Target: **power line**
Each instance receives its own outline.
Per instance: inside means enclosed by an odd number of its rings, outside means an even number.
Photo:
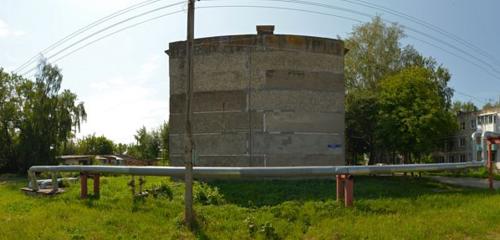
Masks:
[[[425,27],[441,34],[456,41],[486,57],[491,58],[489,59],[498,63],[498,60],[492,55],[486,51],[477,46],[470,42],[452,33],[447,31],[444,29],[423,20],[416,17],[414,17],[403,12],[399,11],[373,3],[361,0],[339,0],[346,2],[363,6],[383,11],[406,19]]]
[[[478,47],[467,41],[434,25],[404,13],[375,4],[371,4],[365,1],[359,0],[339,0],[342,1],[352,3],[384,11],[403,18],[439,33],[479,53],[484,56],[496,61],[494,57]],[[275,2],[280,2],[293,3],[305,5],[321,7],[343,11],[367,17],[373,17],[372,15],[359,11],[341,7],[334,6],[330,4],[327,4],[310,1],[298,0],[262,0],[260,1]],[[489,66],[494,72],[500,73],[493,65],[459,48],[454,45],[437,38],[421,31],[404,25],[400,25],[409,30],[425,36],[457,50]],[[391,22],[386,20],[381,18],[385,22]],[[217,0],[206,0],[209,1],[219,1]]]
[[[416,29],[401,25],[403,27],[411,31],[424,36],[442,44],[443,44],[484,64],[490,66],[491,69],[489,69],[469,59],[450,52],[441,47],[423,40],[418,39],[420,41],[445,51],[462,60],[466,61],[483,70],[489,75],[496,79],[500,79],[499,75],[489,72],[492,70],[495,72],[500,73],[500,71],[494,69],[492,65],[477,57],[459,48],[452,44],[446,42],[442,40]],[[349,17],[342,16],[326,13],[321,11],[309,10],[286,7],[281,7],[262,5],[212,5],[210,6],[204,6],[199,8],[253,8],[276,9],[296,11],[316,14],[323,15],[339,17],[345,19],[357,22],[363,22],[359,20]],[[304,5],[320,6],[337,10],[344,11],[371,18],[373,17],[372,15],[357,11],[333,6],[327,4],[317,3],[304,1],[288,0],[265,0],[263,1],[276,2],[281,2],[296,3]],[[220,0],[204,0],[207,1],[222,1]],[[389,21],[382,19],[382,21],[386,22],[390,22]],[[408,34],[407,35],[415,39],[419,38],[415,38]]]
[[[463,96],[470,97],[468,98],[474,99],[484,104],[488,103],[487,102],[487,101],[482,100],[479,98],[463,92],[459,91],[454,89],[455,92]]]
[[[202,9],[219,8],[260,8],[271,9],[288,10],[308,13],[324,15],[328,16],[332,16],[341,18],[357,22],[362,22],[360,20],[348,17],[337,15],[330,14],[323,12],[301,9],[285,7],[268,6],[256,5],[224,5],[220,6],[209,6],[197,7]],[[436,45],[427,41],[408,35],[410,37],[414,39],[439,49],[448,53],[458,58],[463,59],[457,54],[453,52]],[[465,60],[479,68],[486,70],[484,67],[470,60],[464,59]],[[484,102],[478,98],[471,95],[456,91],[460,94],[468,96],[478,100],[479,101]],[[492,77],[498,78],[497,76],[490,74]],[[212,1],[218,1],[214,0]]]
[[[357,22],[362,23],[359,19],[344,16],[327,13],[320,11],[301,9],[286,7],[271,6],[257,5],[222,5],[220,6],[208,6],[196,7],[201,9],[216,8],[260,8],[275,9],[295,11],[322,15],[335,17]],[[176,11],[169,13],[151,18],[125,27],[94,40],[70,52],[55,60],[55,61],[59,61],[64,58],[96,42],[122,31],[159,18],[181,12],[183,11]],[[158,10],[165,8],[169,5],[159,8],[155,9],[136,15],[132,17],[119,22],[91,34],[80,40],[51,56],[48,58],[52,58],[56,56],[83,41],[93,36],[118,25],[131,20],[140,16],[146,15]],[[409,36],[410,37],[442,50],[459,58],[460,56],[452,52],[424,40]],[[465,60],[484,70],[484,67],[470,60],[464,59]],[[286,0],[268,0],[272,1],[297,2],[298,1]],[[329,6],[337,10],[346,10],[345,8],[338,8],[333,6]],[[359,12],[361,15],[368,17],[372,17],[371,15]],[[347,10],[348,12],[354,13],[358,13],[358,11]],[[24,75],[36,69],[36,67],[29,71],[22,75]],[[307,4],[307,1],[299,1],[303,4]],[[180,4],[183,2],[179,2],[172,5]],[[318,6],[316,3],[312,5]]]
[[[184,3],[184,1],[180,1],[175,3],[166,5],[150,10],[141,13],[130,17],[110,25],[106,27],[100,29],[83,37],[62,49],[53,54],[46,58],[51,59],[80,43],[92,37],[105,31],[129,21],[146,15],[155,12],[168,8],[179,5]],[[21,75],[25,75],[37,69],[34,67]]]
[[[54,43],[49,46],[40,52],[42,54],[52,50],[56,48],[66,42],[80,35],[86,31],[90,29],[116,17],[120,16],[136,9],[156,3],[160,1],[165,1],[163,0],[148,0],[141,2],[115,12],[111,14],[101,18],[81,28],[66,36]],[[39,54],[32,57],[26,62],[14,70],[14,72],[18,72],[25,68],[35,61]]]
[[[86,47],[106,38],[123,31],[137,26],[151,21],[156,20],[161,18],[179,13],[184,12],[184,10],[179,10],[177,11],[176,11],[164,14],[151,18],[145,20],[128,26],[122,28],[107,34],[96,39],[83,45],[60,57],[52,61],[54,62],[54,63],[59,61]]]
[[[424,36],[435,41],[447,46],[455,50],[460,52],[465,55],[474,59],[479,62],[483,63],[489,67],[491,71],[495,72],[500,75],[500,71],[496,68],[490,63],[456,46],[452,44],[429,34],[408,26],[399,24],[404,28],[408,30]],[[371,18],[374,16],[360,11],[359,11],[341,7],[334,6],[329,4],[320,3],[316,2],[299,0],[261,0],[268,2],[279,2],[292,3],[311,6],[320,7],[342,11],[343,11]],[[382,21],[391,23],[391,21],[381,18]],[[205,0],[208,1],[221,1],[219,0]],[[494,74],[495,78],[499,78],[499,76]]]

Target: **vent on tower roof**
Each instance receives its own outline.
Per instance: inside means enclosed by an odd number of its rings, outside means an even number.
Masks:
[[[273,34],[274,32],[274,30],[275,26],[273,25],[257,25],[256,28],[257,28],[257,32],[259,35],[266,34]]]

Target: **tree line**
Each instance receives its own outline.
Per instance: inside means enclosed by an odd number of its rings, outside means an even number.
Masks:
[[[58,68],[42,60],[38,66],[38,71],[33,82],[19,75],[7,73],[0,67],[0,172],[24,172],[31,166],[37,164],[55,164],[55,157],[64,151],[66,142],[74,136],[75,132],[79,131],[81,123],[86,120],[86,114],[83,102],[77,102],[77,95],[68,90],[61,90],[62,74]]]
[[[458,124],[455,115],[457,111],[478,109],[472,103],[452,102],[453,90],[448,86],[451,76],[447,68],[440,64],[432,57],[425,57],[411,45],[404,45],[400,42],[406,37],[403,28],[397,24],[385,24],[380,17],[374,17],[371,22],[355,26],[352,32],[345,41],[346,47],[349,51],[345,57],[346,101],[346,157],[349,164],[362,163],[409,163],[431,161],[431,153],[440,147],[446,138],[455,134],[458,129]]]
[[[0,67],[0,172],[12,172],[25,173],[30,166],[37,165],[45,165],[58,164],[56,156],[65,155],[92,155],[127,154],[140,160],[151,161],[161,160],[164,165],[168,160],[168,123],[166,122],[154,129],[149,130],[145,127],[139,128],[134,136],[135,142],[130,144],[116,143],[104,136],[89,135],[77,140],[75,136],[87,116],[83,102],[77,102],[77,95],[66,89],[60,90],[63,77],[58,67],[41,60],[34,82],[19,75],[7,73]]]
[[[123,154],[131,156],[137,159],[152,162],[162,161],[160,163],[165,164],[168,162],[169,140],[169,126],[167,122],[163,122],[159,127],[149,130],[144,126],[137,130],[134,136],[135,142],[127,144],[114,142],[103,135],[97,137],[95,134],[86,136],[80,139],[69,139],[62,153],[64,155],[109,155],[114,154],[123,155]]]

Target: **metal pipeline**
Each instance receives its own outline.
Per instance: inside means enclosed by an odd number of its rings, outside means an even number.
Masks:
[[[476,161],[474,162],[448,163],[422,164],[379,165],[367,166],[312,166],[290,167],[194,167],[193,172],[194,177],[201,178],[275,178],[298,177],[331,177],[342,174],[356,175],[377,174],[403,172],[436,171],[451,170],[480,167],[484,166],[484,161]],[[180,177],[184,176],[184,167],[135,166],[116,166],[94,165],[61,165],[57,166],[34,166],[29,169],[30,178],[38,172],[72,172],[103,173],[149,176],[167,176]]]

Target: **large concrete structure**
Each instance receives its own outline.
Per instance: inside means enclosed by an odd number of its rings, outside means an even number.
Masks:
[[[339,40],[305,36],[285,35],[274,35],[274,26],[257,26],[258,35],[243,35],[223,36],[195,39],[194,61],[193,132],[197,159],[195,166],[291,166],[344,165],[344,98],[345,94],[343,64],[345,51],[343,42]],[[170,43],[168,53],[170,60],[170,158],[172,165],[183,165],[183,153],[186,112],[186,73],[185,63],[186,41]]]

